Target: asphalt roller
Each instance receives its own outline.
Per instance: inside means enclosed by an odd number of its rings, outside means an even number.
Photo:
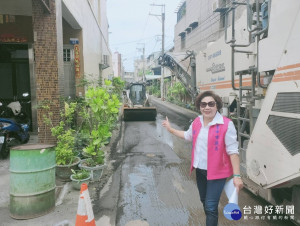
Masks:
[[[130,85],[129,90],[124,91],[123,94],[124,98],[123,111],[123,120],[126,121],[154,121],[156,120],[157,112],[156,107],[150,107],[148,96],[146,92],[146,89],[145,84],[141,83],[133,83],[131,84]]]

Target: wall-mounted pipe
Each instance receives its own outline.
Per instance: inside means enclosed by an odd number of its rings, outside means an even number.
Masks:
[[[259,87],[263,88],[267,88],[268,86],[268,84],[266,85],[261,84],[261,75],[259,71],[259,47],[260,39],[260,35],[266,31],[267,31],[267,30],[269,26],[269,22],[267,26],[265,29],[264,29],[255,33],[256,38],[257,42],[257,83]],[[258,13],[259,9],[258,0],[256,0],[256,5],[257,15],[260,13]],[[268,13],[269,15],[271,1],[269,0],[268,3]],[[257,16],[257,20],[258,18],[259,20],[259,16]]]
[[[251,55],[249,54],[253,54],[253,52],[251,51],[245,51],[239,50],[235,50],[236,53],[245,53]]]
[[[234,68],[235,64],[235,48],[234,44],[236,40],[235,39],[235,5],[232,9],[232,41],[233,45],[231,45],[231,75],[231,81],[233,90],[239,90],[239,89],[235,87],[235,85],[234,80],[235,82],[234,76],[235,66]]]

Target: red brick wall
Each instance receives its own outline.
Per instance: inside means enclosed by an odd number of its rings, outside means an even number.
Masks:
[[[57,36],[56,9],[55,0],[49,0],[50,4],[51,14],[45,11],[40,0],[32,0],[32,11],[33,29],[33,33],[36,34],[34,42],[35,66],[36,88],[36,96],[38,105],[46,103],[50,106],[50,110],[53,114],[52,121],[54,125],[58,124],[60,116],[59,112],[61,108],[59,86],[59,65],[57,52],[58,50]],[[37,112],[38,134],[39,142],[44,143],[55,143],[55,139],[51,135],[50,128],[44,123],[43,115],[49,113],[43,109],[39,108],[38,107]]]

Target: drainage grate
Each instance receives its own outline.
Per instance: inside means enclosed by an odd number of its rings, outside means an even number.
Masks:
[[[293,157],[295,155],[299,153],[300,153],[300,119],[291,118],[278,116],[270,115],[267,121],[267,124],[280,141]]]
[[[295,113],[300,114],[300,92],[287,92],[285,93],[278,93],[275,100],[274,104],[272,108],[272,111],[284,112],[291,113]]]

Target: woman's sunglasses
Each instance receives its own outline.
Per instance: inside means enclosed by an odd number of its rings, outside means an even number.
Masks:
[[[210,107],[214,107],[216,103],[217,102],[211,101],[210,102],[206,103],[208,102],[200,102],[200,107],[203,108],[204,108],[208,105]]]

